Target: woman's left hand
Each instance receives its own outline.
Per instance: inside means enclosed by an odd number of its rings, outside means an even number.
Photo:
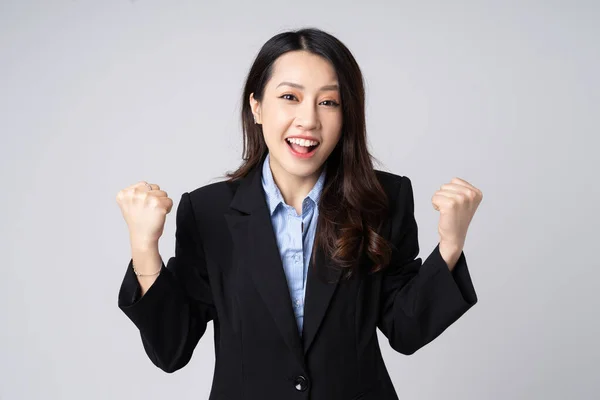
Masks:
[[[482,200],[483,196],[481,191],[467,182],[459,178],[453,178],[450,183],[444,184],[441,186],[440,190],[436,191],[432,198],[433,207],[440,212],[440,216],[438,228],[438,232],[440,236],[440,245],[449,248],[453,248],[462,251],[465,241],[468,228],[474,214]]]

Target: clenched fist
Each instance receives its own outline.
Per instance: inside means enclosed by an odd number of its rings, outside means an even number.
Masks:
[[[441,186],[440,190],[436,191],[432,199],[433,207],[440,212],[440,217],[438,227],[438,232],[440,236],[440,246],[453,247],[457,249],[462,249],[465,242],[468,228],[473,217],[483,197],[483,193],[478,189],[465,180],[458,178],[453,178],[450,182]]]
[[[121,210],[123,216],[128,226],[132,246],[143,248],[156,244],[163,232],[167,213],[171,211],[174,202],[168,196],[166,192],[160,189],[158,185],[142,181],[119,191],[116,197],[116,200]]]

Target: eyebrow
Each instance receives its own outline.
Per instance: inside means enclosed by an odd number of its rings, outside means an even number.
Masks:
[[[299,84],[291,82],[288,82],[284,81],[279,84],[276,88],[285,85],[303,90],[305,87]],[[337,84],[333,84],[331,85],[327,85],[320,88],[320,91],[324,91],[339,90],[339,86]]]

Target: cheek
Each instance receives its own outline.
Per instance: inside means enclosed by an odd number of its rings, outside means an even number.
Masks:
[[[267,145],[271,149],[275,149],[283,143],[283,139],[285,135],[288,130],[288,125],[280,117],[273,119],[263,120],[262,128],[264,139]]]
[[[290,110],[283,107],[271,108],[263,114],[262,125],[264,134],[272,140],[281,140],[282,138],[289,129],[294,120],[294,117]]]
[[[279,127],[283,126],[288,125],[293,122],[294,118],[295,118],[294,111],[291,107],[287,107],[283,104],[272,108],[274,109],[272,111],[270,114],[270,120],[273,125]]]
[[[323,126],[324,130],[323,135],[331,141],[336,142],[341,135],[342,123],[342,118],[341,113],[337,114],[333,114],[325,116],[322,120],[323,122]]]

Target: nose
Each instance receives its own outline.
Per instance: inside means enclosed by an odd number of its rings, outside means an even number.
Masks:
[[[299,105],[297,109],[298,111],[296,117],[296,127],[302,128],[306,130],[310,130],[314,129],[318,127],[319,123],[318,113],[314,106],[308,102],[304,103],[306,104]]]

